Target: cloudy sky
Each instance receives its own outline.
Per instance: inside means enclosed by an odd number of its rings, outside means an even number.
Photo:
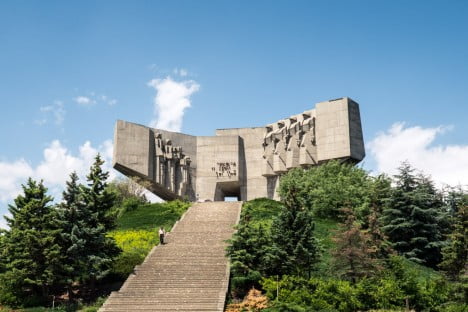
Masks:
[[[53,194],[58,194],[71,171],[76,170],[83,178],[96,152],[100,152],[109,163],[112,153],[113,126],[117,119],[198,135],[213,135],[215,128],[259,126],[314,107],[316,102],[347,96],[357,101],[360,105],[367,156],[361,166],[372,172],[392,174],[401,161],[405,159],[440,183],[468,185],[468,1],[364,1],[77,1],[0,1],[0,216],[7,211],[7,207],[28,177],[43,179]]]

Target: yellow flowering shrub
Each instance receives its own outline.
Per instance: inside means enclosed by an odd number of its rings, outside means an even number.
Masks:
[[[157,234],[155,230],[117,230],[108,234],[114,238],[117,244],[122,249],[122,253],[115,260],[113,272],[125,278],[130,274],[135,266],[142,263],[146,256],[152,248],[154,246],[158,244]]]

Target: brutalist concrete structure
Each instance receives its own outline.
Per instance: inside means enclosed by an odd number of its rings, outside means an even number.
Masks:
[[[225,129],[216,130],[215,136],[194,136],[157,129],[119,120],[115,127],[113,164],[115,169],[126,175],[139,177],[150,182],[149,190],[165,200],[184,198],[194,201],[221,201],[228,197],[236,197],[242,201],[262,197],[275,198],[280,176],[292,168],[299,167],[305,168],[317,165],[332,159],[338,159],[356,163],[362,160],[365,154],[359,108],[358,104],[349,98],[341,98],[316,104],[315,108],[262,127]]]

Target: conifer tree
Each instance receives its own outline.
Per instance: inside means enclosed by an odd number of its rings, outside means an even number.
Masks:
[[[252,271],[257,271],[264,275],[269,275],[270,268],[267,263],[268,252],[271,241],[269,236],[266,232],[266,228],[261,225],[255,227],[248,223],[243,223],[238,226],[237,231],[233,236],[227,249],[227,254],[231,260],[231,270],[237,274],[235,275],[247,275]]]
[[[440,262],[441,258],[440,249],[443,243],[443,239],[441,229],[438,224],[440,220],[442,208],[442,202],[432,182],[428,177],[414,175],[414,169],[406,162],[399,167],[399,174],[395,176],[396,180],[396,186],[393,190],[387,206],[383,212],[382,221],[384,225],[383,230],[395,250],[409,259],[429,266],[434,267]]]
[[[63,200],[59,206],[59,216],[60,226],[62,230],[61,237],[62,256],[64,260],[64,265],[62,273],[63,282],[66,286],[68,292],[69,300],[72,301],[74,296],[72,286],[75,282],[79,282],[86,274],[87,262],[87,255],[86,244],[87,234],[93,230],[87,228],[86,220],[89,214],[88,208],[85,204],[82,191],[78,182],[78,177],[76,172],[70,173],[70,180],[66,182],[66,189],[63,193]]]
[[[99,154],[95,157],[95,161],[91,167],[90,172],[87,176],[87,187],[84,191],[84,193],[86,204],[91,213],[96,215],[95,221],[99,224],[103,225],[106,231],[114,229],[116,225],[114,220],[116,219],[111,210],[113,207],[117,196],[107,188],[107,180],[109,176],[109,172],[103,171],[102,166],[104,162]]]
[[[361,223],[362,227],[369,236],[371,246],[375,249],[377,258],[385,258],[393,252],[391,246],[382,230],[382,225],[380,219],[382,215],[382,212],[388,201],[391,193],[391,181],[387,176],[382,174],[372,179],[372,183],[370,184],[369,201],[369,210],[367,214],[367,218]]]
[[[280,275],[289,274],[299,275],[306,274],[309,276],[313,267],[318,261],[320,250],[317,241],[313,235],[314,228],[314,224],[311,212],[301,205],[300,198],[294,183],[283,184],[283,199],[284,207],[278,216],[274,221],[271,228],[271,235],[273,244],[271,264],[273,269]]]
[[[85,243],[87,270],[84,279],[89,282],[92,290],[94,289],[96,281],[101,279],[109,273],[112,266],[113,259],[119,254],[120,250],[117,246],[113,238],[106,236],[107,232],[115,227],[115,217],[110,210],[114,207],[115,195],[107,189],[107,180],[109,173],[102,170],[102,166],[104,162],[98,153],[87,177],[87,187],[83,188],[84,203],[86,207],[86,212],[88,215],[85,220],[83,230],[85,239]]]
[[[468,197],[467,202],[460,205],[453,219],[454,222],[453,231],[448,237],[448,243],[442,250],[443,260],[439,266],[451,280],[456,280],[467,271],[468,257]]]
[[[5,247],[4,246],[4,233],[5,233],[3,229],[0,229],[0,277],[5,271],[5,265],[6,267],[5,259],[2,254]],[[1,290],[1,286],[0,288]]]
[[[22,298],[41,298],[47,300],[52,287],[57,284],[57,274],[61,269],[60,247],[58,243],[60,231],[56,221],[57,213],[55,209],[51,204],[52,198],[47,195],[47,189],[42,182],[38,183],[30,178],[23,187],[23,194],[18,195],[13,204],[8,206],[11,217],[5,217],[9,228],[4,234],[1,258],[5,260],[4,273],[0,276],[0,281],[18,301],[12,303],[20,303]]]
[[[394,253],[394,252],[384,233],[383,233],[379,218],[380,218],[380,214],[376,210],[372,210],[368,218],[367,225],[367,229],[363,231],[368,234],[370,246],[375,250],[375,256],[380,259],[387,258],[390,254]]]
[[[369,234],[361,230],[360,225],[356,222],[356,218],[352,209],[348,208],[342,208],[341,211],[345,218],[345,220],[334,239],[336,243],[336,248],[333,254],[333,266],[337,273],[341,276],[352,281],[352,283],[356,283],[358,279],[375,274],[380,268],[376,259],[378,250],[375,246],[372,246],[371,238]]]

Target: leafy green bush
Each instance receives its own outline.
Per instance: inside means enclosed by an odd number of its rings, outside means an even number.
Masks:
[[[88,306],[86,306],[79,310],[81,312],[97,312],[102,305],[103,305],[107,298],[105,297],[99,297],[94,303]]]
[[[135,266],[141,264],[150,250],[158,243],[156,231],[142,230],[124,230],[122,231],[115,231],[110,233],[109,235],[114,238],[117,244],[123,251],[116,259],[113,268],[113,272],[120,276],[122,278],[126,278],[131,273],[132,273]]]
[[[338,161],[331,161],[325,164],[305,170],[298,168],[291,170],[281,178],[279,192],[281,198],[285,198],[292,183],[298,190],[298,196],[303,206],[307,208],[314,213],[316,217],[327,218],[337,220],[340,214],[339,210],[344,207],[353,207],[356,211],[359,217],[369,209],[373,179],[362,169],[350,164],[343,164]]]
[[[370,279],[362,279],[356,286],[358,293],[358,298],[364,308],[369,309],[383,308],[384,309],[394,309],[404,306],[405,294],[398,284],[397,280],[390,278],[383,278],[379,279],[375,278]]]
[[[338,311],[355,311],[362,308],[357,296],[358,292],[349,282],[337,280],[324,280],[317,278],[312,278],[308,280],[301,277],[288,276],[284,276],[278,282],[275,278],[267,279],[263,279],[262,284],[263,288],[266,292],[267,297],[271,300],[277,300],[277,289],[278,291],[278,301],[290,304],[298,305],[313,311],[321,311],[325,310]]]
[[[263,310],[263,311],[268,312],[283,312],[287,311],[290,312],[307,312],[306,308],[302,307],[302,306],[290,303],[280,302],[275,302],[268,308]]]
[[[348,311],[380,309],[386,309],[399,310],[405,308],[407,299],[411,309],[418,311],[445,311],[449,309],[459,312],[455,307],[463,304],[463,300],[452,302],[448,301],[454,296],[450,294],[455,290],[442,278],[436,275],[420,281],[404,262],[401,257],[397,257],[391,267],[379,277],[364,279],[354,285],[346,281],[334,279],[315,278],[307,279],[295,276],[284,276],[280,279],[272,278],[263,278],[261,285],[271,302],[278,301],[285,304],[304,308],[308,311],[321,311],[325,310],[338,311]],[[401,274],[407,275],[403,279]],[[274,308],[281,306],[275,304]]]

